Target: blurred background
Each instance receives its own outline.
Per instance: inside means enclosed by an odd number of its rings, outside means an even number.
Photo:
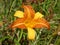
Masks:
[[[0,45],[60,45],[60,0],[0,0]],[[37,13],[37,11],[38,11],[42,13],[43,14],[44,14],[45,19],[49,21],[50,25],[50,30],[44,29],[46,28],[39,29],[35,29],[37,33],[36,35],[36,39],[34,40],[28,40],[27,37],[27,31],[26,31],[19,29],[12,29],[15,31],[11,31],[13,30],[9,28],[9,26],[16,18],[14,16],[15,11],[20,10],[24,10],[21,8],[22,4],[29,5],[31,5]]]

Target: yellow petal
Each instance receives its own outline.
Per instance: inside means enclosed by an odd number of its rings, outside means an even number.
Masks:
[[[24,16],[24,13],[21,11],[16,11],[14,15],[15,16],[21,18],[25,17]]]
[[[40,14],[42,13],[37,12],[35,15],[34,19],[42,18],[44,15]]]
[[[35,35],[36,33],[34,29],[28,27],[28,39],[33,40],[35,39]]]

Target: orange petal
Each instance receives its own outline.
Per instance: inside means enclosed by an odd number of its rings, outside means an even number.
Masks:
[[[20,18],[19,18],[13,22],[10,26],[12,28],[23,28],[23,29],[27,27],[24,25],[24,20],[26,19]]]
[[[49,22],[48,24],[48,20],[47,22],[44,18],[41,18],[34,20],[36,24],[35,24],[34,28],[41,28],[45,27],[49,29],[50,27]]]
[[[25,17],[32,18],[34,17],[35,12],[31,6],[29,5],[23,5],[24,11],[24,13]]]

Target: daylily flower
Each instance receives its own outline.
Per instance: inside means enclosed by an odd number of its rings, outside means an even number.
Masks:
[[[50,27],[49,23],[44,19],[42,14],[40,12],[36,12],[35,14],[35,12],[31,6],[29,5],[23,5],[22,7],[24,8],[24,12],[19,10],[15,12],[14,16],[18,17],[11,25],[11,26],[9,27],[14,28],[27,29],[28,33],[27,37],[29,37],[27,38],[31,40],[35,39],[35,35],[36,33],[34,29],[32,28],[41,28],[45,27],[49,29]]]

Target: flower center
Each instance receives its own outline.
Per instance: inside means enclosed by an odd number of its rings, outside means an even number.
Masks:
[[[26,26],[28,27],[32,27],[36,24],[32,21],[34,20],[27,20],[25,23]]]

